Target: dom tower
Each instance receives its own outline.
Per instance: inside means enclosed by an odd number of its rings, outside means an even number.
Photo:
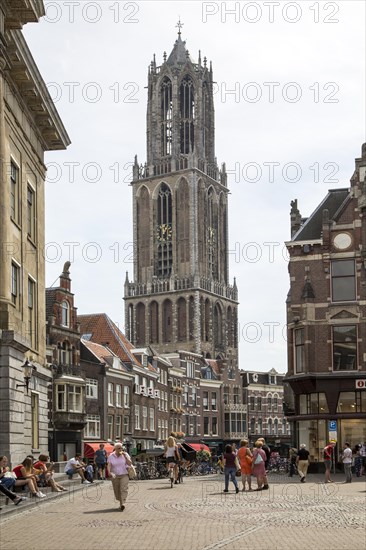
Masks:
[[[199,55],[197,64],[193,61],[181,38],[179,23],[178,38],[169,57],[164,53],[162,65],[158,67],[154,58],[149,68],[148,81],[147,130],[147,163],[140,165],[135,157],[132,185],[133,189],[134,281],[130,282],[126,276],[125,295],[126,334],[137,348],[151,344],[160,354],[181,350],[202,354],[207,358],[224,359],[230,371],[237,368],[237,287],[228,285],[228,192],[225,165],[219,170],[215,159],[213,84],[212,67]]]

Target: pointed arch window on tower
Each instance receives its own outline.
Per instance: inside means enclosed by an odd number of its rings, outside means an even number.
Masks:
[[[161,97],[161,148],[162,156],[168,156],[172,154],[172,116],[173,112],[172,103],[172,85],[171,80],[167,77],[165,77],[161,85],[160,93]]]
[[[202,91],[202,111],[203,133],[202,137],[203,141],[203,149],[206,159],[209,159],[209,153],[210,139],[209,141],[210,133],[210,112],[209,93],[208,86],[207,82],[204,81]]]
[[[183,154],[187,154],[194,150],[194,129],[195,109],[194,88],[192,80],[188,75],[183,78],[180,87],[180,92],[179,96],[180,98],[180,152]]]
[[[215,216],[214,205],[214,192],[212,187],[208,190],[207,201],[207,250],[208,272],[208,276],[215,278],[217,270],[216,251],[216,239],[217,241],[216,230]]]
[[[157,202],[157,275],[160,277],[166,277],[171,275],[173,259],[172,250],[172,195],[168,186],[164,182],[160,188],[158,195]]]

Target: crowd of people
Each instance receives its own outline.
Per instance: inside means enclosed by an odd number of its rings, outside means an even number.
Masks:
[[[224,474],[224,493],[228,493],[230,480],[237,494],[240,490],[238,481],[240,477],[242,484],[242,491],[261,491],[269,489],[267,473],[271,454],[270,448],[266,444],[264,438],[259,438],[251,448],[247,439],[243,439],[237,451],[235,442],[226,446],[225,451],[220,458]],[[65,473],[71,478],[75,475],[80,476],[82,484],[91,484],[95,478],[105,480],[108,476],[112,483],[115,498],[118,502],[120,511],[124,510],[128,492],[128,485],[134,469],[130,455],[124,449],[122,443],[118,442],[114,447],[114,451],[108,456],[103,443],[101,443],[93,458],[88,464],[82,460],[82,454],[77,454],[66,462]],[[53,469],[54,465],[47,454],[41,454],[36,462],[31,454],[25,458],[22,463],[10,470],[6,456],[0,456],[0,492],[6,496],[6,505],[10,500],[17,506],[27,497],[17,495],[13,490],[17,487],[27,486],[32,496],[40,499],[46,496],[39,488],[49,486],[54,492],[62,492],[68,490],[55,480]],[[347,441],[338,457],[344,465],[345,483],[351,483],[353,474],[352,469],[357,477],[366,474],[366,444],[354,445],[353,450]],[[305,483],[310,462],[310,453],[304,443],[297,449],[293,447],[289,449],[289,476],[293,477],[297,472],[301,483]],[[171,435],[165,443],[164,452],[167,469],[172,469],[175,483],[178,483],[179,466],[183,459],[182,445]],[[334,462],[334,450],[337,444],[333,440],[323,448],[323,460],[325,468],[325,483],[332,483],[331,474],[331,467]],[[252,487],[252,479],[256,479],[256,488]]]
[[[356,444],[352,449],[350,443],[345,442],[339,456],[339,460],[343,465],[345,476],[345,483],[351,483],[352,479],[353,473],[358,477],[366,474],[366,443],[360,444]],[[292,447],[289,451],[289,477],[293,477],[297,472],[300,478],[300,481],[304,483],[306,479],[308,468],[310,464],[310,453],[307,449],[305,444],[301,444],[299,449]],[[323,448],[323,459],[325,470],[325,474],[324,483],[333,483],[331,476],[331,468],[335,461],[334,452],[336,445],[336,441],[331,441]]]
[[[8,464],[8,458],[5,456],[0,456],[0,492],[6,496],[6,504],[11,500],[16,506],[26,499],[26,497],[17,495],[14,491],[16,487],[20,487],[27,486],[30,493],[37,498],[45,498],[46,496],[39,488],[49,486],[53,491],[60,492],[68,490],[56,482],[54,478],[53,463],[49,461],[48,455],[41,454],[36,462],[33,456],[29,455],[24,459],[22,463],[16,466],[11,470]]]

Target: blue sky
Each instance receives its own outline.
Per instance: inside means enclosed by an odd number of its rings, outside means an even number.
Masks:
[[[212,61],[215,81],[216,153],[219,165],[225,161],[229,175],[229,233],[230,278],[236,277],[239,290],[239,363],[241,368],[263,370],[274,368],[281,372],[286,371],[285,302],[289,286],[285,243],[290,237],[290,201],[297,198],[301,215],[309,216],[330,188],[348,187],[365,135],[365,4],[359,1],[315,2],[90,2],[45,1],[46,17],[38,24],[26,24],[24,34],[72,141],[67,151],[47,153],[48,179],[46,186],[46,282],[50,287],[61,273],[64,261],[71,260],[72,285],[79,313],[105,312],[124,329],[123,285],[126,271],[132,276],[132,195],[129,177],[134,154],[144,163],[146,154],[146,98],[147,68],[155,52],[158,66],[162,61],[164,51],[170,53],[177,35],[176,26],[179,16],[183,24],[182,36],[192,57],[197,60],[198,51]]]

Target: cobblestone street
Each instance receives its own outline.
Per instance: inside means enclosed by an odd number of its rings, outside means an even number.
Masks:
[[[344,485],[342,475],[336,476],[336,483],[323,485],[321,475],[309,475],[308,483],[302,484],[283,476],[270,477],[270,491],[235,494],[231,484],[230,493],[223,495],[223,476],[210,476],[185,479],[183,485],[170,487],[168,479],[130,483],[129,498],[124,512],[119,511],[109,481],[97,486],[89,486],[63,497],[40,503],[37,507],[2,520],[1,525],[1,550],[51,550],[116,548],[126,550],[212,550],[221,548],[240,549],[249,547],[258,549],[279,549],[290,545],[293,550],[313,549],[328,545],[334,550],[348,549],[363,550],[366,545],[366,495],[364,478]]]

